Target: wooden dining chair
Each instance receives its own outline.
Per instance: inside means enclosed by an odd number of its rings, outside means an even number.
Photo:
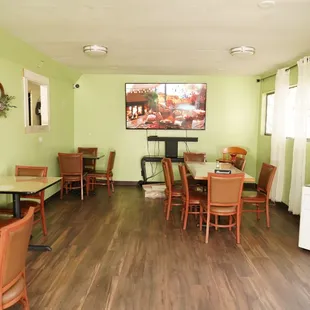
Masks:
[[[182,192],[181,187],[175,186],[173,183],[173,170],[171,173],[169,166],[169,158],[163,158],[162,160],[162,164],[164,175],[165,183],[166,187],[165,192],[164,211],[166,215],[166,220],[169,220],[170,215],[172,208],[172,206],[181,206],[182,204]],[[172,166],[171,169],[172,171]]]
[[[227,147],[223,149],[222,153],[222,157],[217,159],[217,161],[221,162],[234,163],[236,157],[244,157],[247,155],[247,151],[243,148],[239,147],[232,146],[234,147]]]
[[[207,197],[207,193],[206,192],[196,191],[190,191],[188,184],[188,180],[186,174],[186,168],[184,164],[180,164],[178,165],[182,183],[182,200],[183,204],[181,220],[183,221],[183,229],[185,230],[187,226],[188,219],[188,215],[190,214],[195,215],[200,215],[200,209],[199,211],[200,202],[202,201],[206,201]]]
[[[205,242],[208,243],[210,226],[214,226],[216,230],[220,227],[227,228],[231,231],[232,227],[236,226],[236,242],[240,243],[241,210],[241,197],[244,180],[244,173],[226,175],[214,173],[208,173],[208,197],[207,202],[202,200],[200,204],[200,232],[202,229],[202,222],[206,221],[206,233]],[[229,224],[218,224],[218,216],[224,216],[229,217]],[[211,222],[211,215],[215,217],[215,222]]]
[[[24,309],[29,309],[29,302],[27,293],[27,289],[25,271],[25,267],[29,241],[31,234],[35,209],[36,208],[31,207],[22,219],[17,220],[13,223],[0,228],[0,309],[6,309],[17,303],[22,303]]]
[[[108,196],[111,197],[111,192],[114,192],[113,170],[115,160],[116,152],[112,150],[109,154],[108,162],[106,170],[98,170],[88,173],[86,179],[86,187],[87,197],[89,194],[89,192],[92,188],[93,190],[96,185],[106,185],[108,190]]]
[[[172,162],[171,158],[164,157],[166,163],[167,163],[169,170],[170,177],[172,185],[175,189],[177,188],[181,188],[182,184],[181,180],[180,179],[176,180],[175,177],[173,170]],[[192,190],[197,187],[197,181],[193,179],[189,172],[187,175],[188,179],[188,185],[190,188]]]
[[[23,217],[28,212],[30,207],[34,207],[35,213],[38,217],[33,222],[34,225],[39,222],[41,222],[43,234],[46,236],[47,234],[47,228],[45,214],[45,209],[44,200],[45,190],[35,194],[27,195],[22,195],[20,203],[21,213]],[[17,165],[15,168],[15,176],[46,177],[47,175],[48,167],[32,166],[25,166]],[[13,214],[13,203],[9,203],[5,208],[0,208],[0,214]]]
[[[86,172],[92,172],[96,170],[96,164],[97,160],[95,159],[91,159],[83,158],[83,171]],[[89,154],[95,156],[97,156],[98,152],[98,148],[96,147],[78,147],[78,153]]]
[[[242,171],[244,171],[245,166],[246,162],[246,159],[243,157],[236,157],[234,163],[233,161],[233,166]]]
[[[183,154],[184,162],[206,162],[206,153],[200,152],[201,153],[191,152],[184,152]],[[197,186],[203,189],[204,190],[206,190],[206,182],[201,180],[195,180],[190,173],[186,166],[186,173],[188,180],[189,186],[192,187]]]
[[[83,171],[83,153],[58,153],[59,164],[60,168],[60,173],[62,178],[61,181],[61,186],[60,199],[63,199],[63,190],[65,189],[67,195],[69,190],[76,189],[80,189],[81,195],[81,200],[83,200],[84,179],[86,175]]]
[[[256,213],[257,220],[261,219],[260,218],[260,213],[266,213],[266,223],[268,228],[270,228],[269,202],[269,198],[273,180],[276,172],[277,167],[263,162],[261,169],[258,182],[256,191],[242,191],[242,212],[252,212]],[[250,205],[255,205],[256,209],[244,209],[244,203],[252,204]]]
[[[183,154],[184,162],[188,161],[199,162],[205,162],[206,160],[206,153],[187,152],[184,152]]]

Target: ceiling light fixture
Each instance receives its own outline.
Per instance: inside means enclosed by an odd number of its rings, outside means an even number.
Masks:
[[[108,48],[103,46],[97,45],[87,45],[83,47],[83,51],[84,53],[92,56],[103,55],[107,54],[108,52]]]
[[[258,6],[262,9],[269,9],[274,7],[275,5],[275,0],[261,0],[258,4]]]
[[[232,56],[237,55],[254,55],[255,53],[255,49],[254,47],[246,46],[241,46],[239,47],[235,47],[230,49],[230,53]]]

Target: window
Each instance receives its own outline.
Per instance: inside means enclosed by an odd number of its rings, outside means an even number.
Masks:
[[[289,137],[293,138],[294,136],[294,117],[295,107],[297,88],[296,86],[289,88],[289,92],[287,117],[286,123],[287,125],[286,132],[286,136]],[[265,135],[271,135],[272,133],[273,116],[274,106],[274,99],[275,95],[274,93],[270,93],[266,95],[266,109],[265,130]],[[308,115],[308,135],[307,135],[310,139],[310,118]]]
[[[24,87],[25,127],[26,133],[29,133],[49,131],[49,79],[43,76],[30,71],[25,69],[24,72]]]

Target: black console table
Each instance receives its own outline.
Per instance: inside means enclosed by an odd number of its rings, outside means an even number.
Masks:
[[[147,179],[145,163],[147,162],[156,163],[161,162],[161,160],[165,157],[163,156],[143,156],[141,160],[141,175],[143,179],[143,180],[139,181],[139,185],[143,185],[143,184],[147,183]],[[184,158],[182,157],[174,157],[176,158],[171,158],[171,161],[174,162],[181,163],[179,162],[184,162]]]
[[[148,136],[147,140],[150,141],[160,141],[165,142],[165,155],[163,156],[150,156],[152,155],[143,156],[141,160],[141,175],[143,179],[137,183],[140,185],[147,183],[148,178],[147,177],[146,173],[145,164],[146,162],[155,163],[159,163],[165,157],[166,157],[170,158],[172,162],[177,163],[184,162],[184,158],[182,157],[178,157],[178,142],[197,142],[199,138],[193,137],[164,137],[152,136]]]
[[[149,141],[161,141],[165,142],[165,157],[168,157],[172,159],[178,157],[178,142],[197,142],[199,138],[195,137],[162,137],[154,136],[150,136],[146,139]]]

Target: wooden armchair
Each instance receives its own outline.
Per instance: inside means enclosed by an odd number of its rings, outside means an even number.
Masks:
[[[25,273],[25,267],[28,248],[33,222],[34,209],[31,207],[23,219],[17,220],[13,223],[5,226],[0,229],[0,305],[0,309],[6,309],[19,302],[23,304],[23,309],[29,309],[29,303],[27,293],[27,289]]]
[[[223,154],[222,158],[220,158],[216,159],[220,162],[232,163],[232,165],[235,161],[236,157],[243,157],[243,158],[247,155],[247,151],[245,149],[238,147],[227,147],[223,149]]]
[[[64,198],[63,197],[63,190],[65,189],[67,195],[69,190],[76,189],[81,189],[81,200],[83,200],[83,196],[84,178],[87,174],[83,172],[83,153],[58,153],[60,172],[62,178],[61,183],[61,188],[60,199]]]

